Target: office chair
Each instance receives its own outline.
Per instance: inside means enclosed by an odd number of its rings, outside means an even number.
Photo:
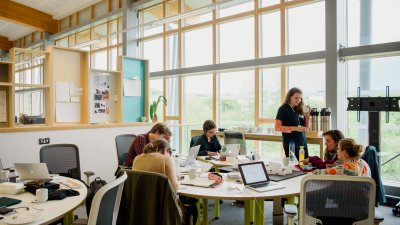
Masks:
[[[125,181],[121,201],[120,208],[117,221],[117,225],[159,225],[182,224],[182,217],[181,212],[176,200],[176,194],[173,190],[168,179],[165,175],[157,173],[141,171],[136,171],[125,169],[127,170],[122,170],[118,173],[125,171],[128,176],[126,183]]]
[[[375,192],[376,186],[374,180],[368,177],[344,176],[339,175],[335,176],[325,175],[310,175],[304,177],[301,182],[300,201],[300,205],[299,209],[300,213],[299,225],[309,225],[314,224],[329,225],[333,224],[352,225],[369,225],[374,224],[375,212]],[[288,217],[288,225],[294,224],[294,217],[297,212],[297,207],[293,205],[285,205],[285,211]],[[376,224],[382,221],[375,221]]]
[[[196,135],[192,137],[190,143],[190,147],[196,146],[194,145],[196,144],[198,139],[199,139],[200,136],[198,135]]]
[[[116,223],[118,213],[123,189],[124,185],[123,185],[127,178],[126,172],[122,172],[118,178],[102,187],[95,195],[91,207],[90,214],[88,219],[80,219],[76,220],[71,224],[74,225],[86,224],[89,225],[115,225]]]
[[[122,135],[118,135],[115,137],[116,147],[118,158],[118,165],[121,166],[125,166],[125,160],[130,148],[130,147],[136,136],[137,135],[131,134],[120,134]]]
[[[228,130],[224,130],[224,143],[225,145],[230,144],[240,144],[240,148],[239,153],[241,155],[247,155],[246,145],[245,140],[243,133],[236,131]]]
[[[76,179],[81,180],[81,175],[79,154],[79,150],[77,146],[73,144],[55,144],[51,145],[47,145],[40,148],[40,162],[45,163],[49,169],[49,173],[58,174]],[[86,176],[86,184],[89,185],[90,176],[94,175],[94,172],[88,171],[83,172]]]

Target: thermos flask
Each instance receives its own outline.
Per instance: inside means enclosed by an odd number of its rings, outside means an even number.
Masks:
[[[318,131],[318,117],[319,113],[317,108],[312,108],[310,114],[311,118],[310,122],[312,123],[310,125],[311,131]]]
[[[322,108],[320,114],[320,130],[324,132],[330,130],[331,124],[331,110],[328,106],[327,108]]]

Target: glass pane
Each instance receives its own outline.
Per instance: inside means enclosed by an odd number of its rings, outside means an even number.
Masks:
[[[167,107],[167,116],[178,116],[179,114],[179,100],[178,96],[179,92],[179,78],[177,77],[173,77],[171,78],[167,78],[167,87],[166,85],[167,91],[167,95],[166,97],[168,102]]]
[[[184,77],[184,88],[185,86],[184,95],[185,123],[188,124],[198,124],[200,128],[202,124],[206,119],[207,120],[212,118],[213,97],[213,86],[212,75],[208,74],[206,75],[190,76]]]
[[[250,0],[246,1],[233,1],[222,4],[219,5],[219,18],[220,18],[241,13],[244,12],[250,11],[254,9],[254,2],[253,0]]]
[[[347,97],[357,97],[357,87],[361,87],[361,96],[369,96],[374,97],[386,95],[385,89],[386,85],[390,87],[390,96],[400,96],[400,78],[397,73],[400,69],[400,56],[390,57],[370,59],[356,60],[348,61],[348,73],[347,88],[348,90]],[[385,123],[385,113],[381,111],[380,120],[380,149],[383,153],[380,161],[383,163],[394,156],[398,153],[398,141],[400,137],[400,113],[392,111],[389,115],[389,123]],[[357,122],[357,112],[347,112],[347,136],[352,137],[364,146],[368,145],[368,112],[361,112],[361,121]],[[382,178],[387,180],[400,182],[400,174],[396,171],[400,171],[400,158],[397,158],[392,161],[382,166],[381,169]]]
[[[109,23],[109,34],[110,34],[114,33],[118,31],[118,20],[114,20],[110,22]],[[109,45],[114,45],[118,43],[118,35],[113,35],[108,38],[109,40]]]
[[[33,76],[32,81],[33,84],[41,84],[41,67],[39,66],[37,66],[33,68],[32,71],[33,75],[32,73]]]
[[[113,48],[109,50],[109,62],[110,68],[108,69],[115,71],[117,70],[117,48]]]
[[[325,97],[326,95],[325,80],[325,63],[320,64],[300,65],[288,67],[288,89],[295,87],[300,88],[303,93],[302,97],[305,105],[308,105],[313,108],[319,108],[326,107],[331,107],[326,105],[326,101]]]
[[[177,69],[178,67],[178,35],[176,34],[168,36],[167,37],[167,45],[168,43],[167,50],[168,57],[167,60],[167,69]]]
[[[280,18],[280,11],[268,13],[261,15],[260,26],[260,42],[261,50],[260,54],[262,58],[276,56],[281,56],[281,41]]]
[[[159,96],[163,95],[163,79],[150,79],[149,85],[150,95],[150,103],[157,100]],[[161,104],[157,109],[157,114],[159,119],[163,118],[163,108]]]
[[[90,30],[87,30],[77,33],[76,41],[78,45],[79,44],[90,41]]]
[[[280,0],[261,0],[261,7],[264,7],[273,5],[280,4]]]
[[[237,126],[241,126],[254,125],[254,70],[248,71],[241,71],[221,73],[219,78],[220,82],[220,99],[219,112],[220,118],[219,127],[226,128],[231,128]]]
[[[70,35],[68,38],[69,42],[69,46],[74,46],[76,44],[75,41],[75,33],[74,35]]]
[[[104,51],[97,52],[93,54],[93,62],[92,67],[95,69],[107,70],[107,52],[106,50]]]
[[[108,34],[107,29],[107,23],[100,25],[96,27],[92,28],[92,40],[97,39],[98,39],[107,35]],[[99,42],[92,45],[92,50],[94,50],[107,47],[107,38],[102,38],[104,39],[100,39]]]
[[[163,42],[162,38],[157,38],[159,39],[150,40],[152,41],[143,42],[143,57],[147,59],[149,59],[150,63],[149,64],[150,69],[149,67],[150,72],[158,71],[162,71],[163,69]]]
[[[398,21],[400,21],[400,16],[399,11],[400,5],[400,1],[396,0],[365,0],[363,1],[347,0],[348,8],[348,46],[355,46],[371,44],[375,44],[400,41],[400,30],[394,28],[398,27]]]
[[[201,11],[196,11],[195,15],[193,16],[189,16],[183,19],[183,26],[186,26],[196,24],[207,21],[210,21],[212,18],[211,9],[205,8],[204,7],[208,5],[212,4],[212,0],[204,0],[200,1],[196,0],[184,0],[184,5],[183,10],[184,12],[191,11],[198,9]]]
[[[220,59],[220,63],[236,61],[244,60],[249,59],[254,59],[254,18],[247,18],[245,19],[239,20],[222,24],[219,25],[219,31]]]
[[[325,49],[325,1],[320,2],[298,6],[288,9],[288,46],[289,54],[303,53],[306,52],[320,51]]]
[[[57,40],[55,41],[55,45],[59,47],[68,47],[68,38],[66,37],[67,38],[63,38],[59,40]]]
[[[156,6],[151,8],[144,11],[143,10],[142,17],[140,23],[141,24],[145,24],[150,22],[159,20],[163,18],[163,6],[164,5],[160,4]],[[144,36],[148,36],[154,34],[159,33],[163,31],[163,28],[162,24],[151,24],[153,25],[142,27]]]
[[[183,63],[184,67],[190,67],[204,65],[208,65],[213,63],[213,53],[212,49],[213,45],[212,38],[212,28],[210,27],[194,30],[183,33],[183,40],[184,44],[183,53]]]
[[[179,10],[179,1],[177,0],[172,0],[166,3],[166,13],[168,17],[171,16],[178,14]]]
[[[275,118],[277,110],[281,104],[281,68],[271,68],[269,69],[265,69],[261,70],[261,86],[262,84],[261,102],[262,106],[261,107],[262,110],[261,117],[266,118]]]

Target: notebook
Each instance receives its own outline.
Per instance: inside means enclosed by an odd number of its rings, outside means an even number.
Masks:
[[[21,202],[21,200],[12,198],[4,197],[0,197],[0,208],[2,208],[10,206],[17,204]]]
[[[196,145],[198,146],[191,147],[189,151],[188,155],[185,161],[180,162],[180,167],[185,167],[195,163],[196,159],[197,156],[200,148],[200,145]]]
[[[259,161],[260,162],[253,162],[249,163],[241,164],[238,165],[239,169],[243,182],[245,186],[246,187],[259,192],[264,192],[279,189],[286,187],[282,185],[271,181],[267,173],[267,171],[263,162]]]
[[[51,180],[46,163],[15,163],[14,165],[17,173],[19,176],[21,180],[34,180],[49,181]]]
[[[220,158],[232,157],[236,157],[235,158],[239,155],[240,148],[240,144],[229,144],[224,146],[226,149],[226,151],[225,152],[221,152],[220,154]]]

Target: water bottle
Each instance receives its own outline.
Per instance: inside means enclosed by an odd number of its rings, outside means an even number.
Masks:
[[[15,171],[15,169],[11,167],[9,168],[9,172],[8,176],[9,182],[14,183],[16,183],[16,179],[17,177]]]
[[[300,146],[299,155],[299,160],[300,162],[304,160],[305,154],[304,146]]]
[[[177,153],[174,158],[175,174],[178,179],[179,179],[180,173],[180,166],[179,157]]]
[[[290,163],[294,163],[296,162],[295,149],[295,143],[292,141],[290,141],[289,144],[289,159]]]

